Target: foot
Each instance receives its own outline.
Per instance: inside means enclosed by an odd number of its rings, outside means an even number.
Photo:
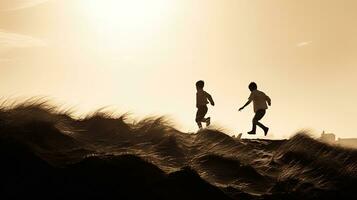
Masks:
[[[257,134],[255,132],[251,131],[247,133],[251,135]]]
[[[263,129],[264,131],[264,135],[266,136],[269,130],[269,128],[267,127]]]
[[[206,126],[209,126],[211,122],[210,123],[211,118],[209,116],[206,120]]]

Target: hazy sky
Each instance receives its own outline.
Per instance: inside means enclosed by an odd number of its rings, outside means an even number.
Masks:
[[[84,113],[108,105],[120,112],[132,111],[136,116],[157,115],[168,115],[181,131],[195,131],[195,82],[200,79],[206,80],[206,90],[212,94],[217,105],[208,109],[214,124],[222,127],[230,134],[249,131],[254,110],[250,107],[241,112],[236,111],[245,103],[249,94],[248,85],[251,80],[257,82],[259,88],[271,97],[272,105],[263,121],[271,127],[270,138],[286,138],[299,129],[312,129],[316,135],[324,130],[336,133],[338,137],[357,137],[357,132],[354,128],[357,112],[357,55],[357,1],[352,0],[129,0],[0,0],[0,96],[4,98],[23,98],[35,96],[47,96],[59,103],[74,107]]]

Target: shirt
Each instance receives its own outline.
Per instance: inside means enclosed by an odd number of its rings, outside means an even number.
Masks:
[[[211,95],[205,91],[203,90],[198,90],[196,94],[196,105],[197,107],[202,106],[204,106],[208,104],[209,103],[208,101],[208,97],[209,99]]]
[[[259,111],[257,110],[268,109],[267,102],[267,101],[270,102],[270,99],[265,93],[258,90],[253,90],[255,91],[252,91],[248,99],[253,102],[254,113],[255,112]]]

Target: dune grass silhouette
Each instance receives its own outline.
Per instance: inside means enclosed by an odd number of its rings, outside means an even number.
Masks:
[[[323,143],[312,138],[303,132],[297,134],[288,140],[251,140],[245,139],[237,140],[218,130],[204,129],[195,134],[183,133],[173,127],[162,117],[152,117],[136,122],[128,122],[127,115],[116,115],[99,111],[82,118],[73,118],[71,110],[62,110],[44,100],[33,99],[25,102],[0,107],[0,151],[1,165],[0,196],[7,198],[34,197],[42,199],[76,197],[80,198],[153,199],[354,199],[356,193],[354,189],[357,184],[357,150],[344,148]]]

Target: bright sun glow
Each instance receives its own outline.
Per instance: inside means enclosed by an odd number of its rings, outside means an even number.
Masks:
[[[85,7],[87,14],[92,22],[97,24],[98,28],[102,28],[109,29],[103,31],[117,31],[126,32],[130,34],[134,32],[146,31],[150,31],[156,28],[162,24],[168,16],[172,7],[172,1],[164,0],[86,0],[82,3],[86,5]]]
[[[102,48],[106,51],[109,51],[117,53],[120,51],[127,55],[130,50],[137,51],[141,48],[146,48],[153,39],[152,39],[165,25],[172,16],[174,6],[173,1],[165,0],[83,0],[81,4],[85,15],[93,31],[97,35],[98,41],[98,48]]]

